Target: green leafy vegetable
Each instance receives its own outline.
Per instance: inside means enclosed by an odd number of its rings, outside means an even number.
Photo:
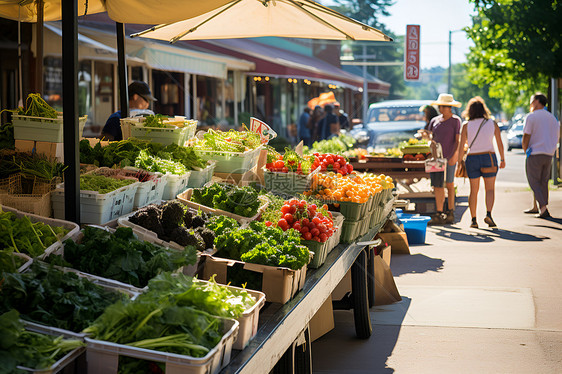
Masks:
[[[23,324],[19,319],[19,313],[13,309],[1,315],[0,316],[0,362],[2,362],[2,367],[0,367],[0,373],[14,373],[21,372],[15,368],[19,365],[38,370],[47,369],[68,352],[85,345],[82,341],[71,339],[63,339],[63,336],[54,337],[49,335],[41,334],[26,330]]]
[[[210,129],[203,135],[203,139],[195,139],[194,146],[196,149],[205,150],[242,153],[246,151],[255,149],[261,146],[261,140],[259,134],[251,131],[240,131],[230,130],[226,132],[217,131]]]
[[[102,194],[108,193],[112,191],[116,190],[122,187],[135,183],[135,180],[129,179],[118,179],[106,177],[101,175],[90,174],[80,175],[80,189],[90,191],[96,191]]]
[[[4,273],[2,286],[0,290],[0,314],[15,308],[21,314],[22,318],[50,326],[66,329],[72,331],[79,332],[94,321],[108,305],[126,297],[120,292],[107,290],[71,272],[66,272],[34,262],[26,273]]]
[[[39,117],[50,118],[57,118],[58,114],[55,109],[48,104],[44,100],[39,93],[30,93],[26,100],[26,104],[25,108],[20,108],[19,114],[27,116]]]
[[[259,195],[257,191],[252,188],[247,186],[242,187],[226,184],[215,183],[208,187],[204,187],[193,190],[191,201],[210,207],[223,210],[229,212],[245,217],[251,217],[257,214],[260,204]]]
[[[83,236],[80,245],[71,240],[65,241],[64,254],[64,261],[68,262],[72,268],[88,273],[120,281],[138,287],[145,287],[151,278],[164,271],[171,271],[195,263],[197,258],[195,248],[191,246],[181,250],[167,249],[135,238],[131,228],[120,227],[113,233],[96,227],[86,226],[83,231]],[[47,261],[59,261],[55,255],[47,257]]]

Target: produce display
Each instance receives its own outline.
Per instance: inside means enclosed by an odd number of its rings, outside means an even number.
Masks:
[[[82,190],[99,192],[101,194],[105,194],[136,182],[136,180],[132,179],[117,179],[108,177],[101,175],[89,174],[85,174],[80,176],[80,189]]]
[[[206,164],[191,148],[178,146],[177,144],[164,145],[134,138],[124,140],[110,143],[104,147],[98,142],[93,148],[89,141],[85,139],[80,142],[80,163],[93,164],[100,166],[112,167],[116,165],[123,167],[128,166],[135,166],[149,171],[170,172],[176,174],[184,173],[195,168],[204,168]]]
[[[256,215],[260,206],[259,193],[251,187],[240,187],[228,184],[215,183],[211,185],[212,186],[193,189],[191,201],[211,208],[218,209],[245,217],[252,217]]]
[[[93,339],[128,345],[134,347],[148,349],[197,357],[203,357],[222,339],[223,320],[193,306],[184,306],[189,295],[177,294],[185,298],[171,296],[161,299],[150,295],[146,297],[139,297],[133,301],[120,301],[106,308],[103,314],[92,324],[83,331]]]
[[[300,238],[304,240],[311,240],[324,243],[334,232],[333,220],[326,204],[319,209],[316,204],[310,204],[303,200],[292,199],[283,202],[283,205],[272,214],[268,215],[269,220],[265,221],[266,226],[275,226],[285,231],[293,229],[300,233]]]
[[[311,148],[305,147],[304,149],[304,153],[329,153],[342,155],[345,152],[352,149],[356,141],[353,137],[343,134],[339,134],[338,136],[328,139],[314,142]]]
[[[68,233],[67,229],[60,227],[53,227],[41,222],[33,222],[26,216],[19,218],[12,212],[5,212],[0,209],[0,253],[9,253],[14,252],[27,254],[31,257],[36,257],[42,255],[46,249]]]
[[[215,246],[217,250],[216,256],[226,258],[264,265],[287,267],[296,271],[309,263],[310,257],[309,250],[304,246],[300,244],[300,233],[292,229],[284,231],[262,222],[252,221],[248,228],[244,228],[231,230],[226,230],[215,238]]]
[[[17,113],[21,115],[27,116],[49,118],[58,118],[58,112],[47,103],[45,101],[40,94],[36,93],[30,93],[27,98],[24,108],[18,108]]]
[[[0,368],[0,372],[5,373],[12,373],[25,372],[17,369],[17,366],[23,366],[31,369],[40,370],[46,370],[67,353],[77,348],[84,346],[84,344],[81,340],[73,339],[63,339],[63,336],[52,336],[38,333],[26,330],[22,321],[20,321],[18,312],[13,309],[1,315],[0,316],[0,347],[2,367]]]
[[[149,115],[145,117],[143,123],[142,121],[142,125],[145,127],[150,127],[163,128],[170,127],[169,125],[165,125],[163,121],[168,119],[168,117],[164,115],[160,114],[156,114],[154,115]]]
[[[342,175],[343,176],[353,173],[353,166],[347,162],[349,161],[345,157],[332,154],[326,154],[314,153],[315,159],[312,168],[314,170],[320,166],[322,172],[334,172]]]
[[[133,215],[129,217],[129,221],[134,224],[138,225],[157,234],[158,238],[168,242],[172,241],[182,246],[190,246],[202,251],[213,247],[215,236],[214,232],[205,227],[210,219],[206,213],[195,214],[178,201],[174,200],[159,206],[154,204],[149,205],[140,209]]]
[[[110,305],[126,296],[120,292],[107,290],[71,272],[65,272],[44,264],[34,262],[26,273],[4,273],[2,286],[0,290],[0,313],[4,313],[12,309],[16,309],[23,319],[76,332],[80,332],[89,325]]]
[[[312,168],[315,157],[313,156],[301,156],[294,151],[286,149],[283,156],[275,151],[270,151],[268,148],[268,157],[266,167],[269,171],[276,172],[281,172],[285,173],[292,172],[299,174],[308,174],[315,169]]]
[[[255,149],[261,146],[261,140],[259,134],[249,131],[240,131],[230,130],[226,132],[217,131],[210,129],[200,137],[193,138],[189,142],[196,150],[207,151],[229,152],[242,153],[246,151]]]
[[[164,248],[135,238],[132,229],[123,227],[117,228],[114,233],[96,227],[86,226],[83,231],[83,236],[79,244],[71,240],[65,241],[64,256],[52,254],[45,261],[73,268],[88,273],[123,282],[138,287],[143,287],[147,285],[149,280],[162,272],[175,270],[183,266],[195,264],[197,260],[195,246],[188,246],[182,251]]]
[[[347,178],[332,172],[333,173],[315,175],[312,182],[311,189],[304,194],[315,196],[324,200],[343,201],[358,203],[366,203],[371,195],[373,195],[381,191],[382,187],[378,186],[375,180],[368,177],[364,178],[357,176],[351,178]]]
[[[49,181],[57,177],[62,177],[65,168],[64,164],[49,159],[45,156],[34,153],[7,151],[0,151],[0,179],[6,178],[15,173],[20,173],[24,178],[29,179],[40,178]]]
[[[202,281],[185,275],[181,273],[174,274],[167,272],[159,275],[149,282],[147,291],[138,297],[141,299],[154,299],[163,300],[171,298],[175,299],[178,306],[191,306],[206,312],[212,315],[228,318],[239,318],[244,311],[252,307],[256,302],[255,298],[245,290],[233,290],[223,285],[218,284],[214,281],[214,277],[207,281]]]

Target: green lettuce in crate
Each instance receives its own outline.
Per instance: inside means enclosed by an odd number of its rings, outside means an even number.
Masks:
[[[257,214],[260,204],[259,195],[257,191],[250,187],[246,186],[242,187],[226,184],[214,183],[212,186],[194,189],[191,197],[191,201],[202,205],[236,214],[245,217],[252,217]]]

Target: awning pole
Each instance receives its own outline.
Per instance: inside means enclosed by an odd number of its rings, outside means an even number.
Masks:
[[[128,97],[128,85],[127,68],[125,54],[125,31],[123,23],[116,23],[117,46],[118,54],[118,80],[119,86],[120,104],[121,118],[125,118],[129,116]]]
[[[36,76],[35,89],[36,93],[43,95],[43,57],[44,39],[43,35],[44,27],[44,0],[37,0],[36,3],[37,11],[36,34]]]
[[[23,73],[22,68],[22,58],[21,35],[21,5],[18,8],[18,103],[18,107],[23,107],[23,86],[22,82],[23,78],[22,77]]]
[[[63,85],[63,124],[64,160],[67,167],[65,170],[64,191],[65,195],[65,219],[80,224],[80,185],[79,176],[80,174],[78,144],[79,140],[78,125],[78,46],[77,37],[78,31],[77,22],[78,6],[76,0],[61,1],[62,13],[62,63],[63,71],[62,75]]]

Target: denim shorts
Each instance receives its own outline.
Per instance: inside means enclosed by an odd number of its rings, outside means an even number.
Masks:
[[[456,166],[456,164],[450,165],[447,162],[446,171],[442,172],[431,172],[430,175],[431,186],[440,188],[445,187],[445,183],[454,183],[454,177]]]
[[[465,160],[467,172],[469,179],[472,179],[481,177],[486,178],[491,177],[495,177],[498,172],[484,173],[481,172],[480,168],[485,167],[498,166],[497,158],[495,153],[492,153],[491,158],[489,153],[484,153],[486,154],[467,155],[466,162]],[[492,158],[493,160],[493,166],[492,163]]]

